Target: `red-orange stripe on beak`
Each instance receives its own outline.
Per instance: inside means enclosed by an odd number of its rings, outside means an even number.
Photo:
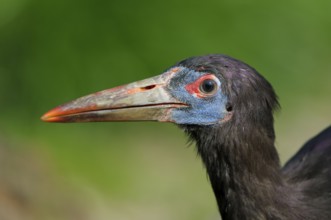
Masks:
[[[165,74],[129,84],[102,91],[79,98],[68,103],[55,108],[43,115],[41,119],[47,122],[79,122],[102,121],[128,121],[141,120],[172,121],[170,111],[174,108],[182,108],[188,106],[184,103],[180,102],[169,94],[166,89],[166,86],[173,72],[167,72]]]

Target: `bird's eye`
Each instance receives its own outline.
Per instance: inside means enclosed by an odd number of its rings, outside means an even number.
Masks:
[[[213,79],[205,79],[205,80],[201,82],[200,87],[199,86],[200,91],[206,94],[213,94],[217,91],[218,87],[218,86],[217,82]]]
[[[195,81],[185,86],[186,90],[191,94],[199,98],[207,98],[212,96],[216,94],[216,93],[219,89],[221,84],[220,81],[215,75],[211,74],[207,74],[202,76]]]

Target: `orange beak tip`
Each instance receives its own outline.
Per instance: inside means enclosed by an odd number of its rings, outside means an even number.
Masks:
[[[60,117],[43,117],[45,116],[41,117],[41,120],[45,122],[61,122],[62,121]]]
[[[59,122],[61,121],[61,117],[56,117],[60,115],[61,115],[61,111],[59,107],[58,107],[56,108],[55,108],[51,110],[44,114],[41,118],[42,121],[47,122]]]

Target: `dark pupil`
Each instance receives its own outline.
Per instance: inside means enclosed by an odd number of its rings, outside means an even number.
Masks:
[[[206,79],[208,80],[204,80],[201,85],[201,88],[202,92],[208,93],[213,92],[216,86],[216,85],[215,81],[214,81],[210,79]]]

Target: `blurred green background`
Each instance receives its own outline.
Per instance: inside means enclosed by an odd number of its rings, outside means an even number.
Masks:
[[[193,147],[187,147],[186,137],[173,125],[148,122],[132,123],[48,124],[38,120],[43,113],[59,104],[89,93],[159,74],[175,62],[190,56],[217,53],[227,54],[249,63],[265,76],[273,85],[279,96],[282,109],[276,116],[277,147],[283,163],[310,137],[331,123],[331,118],[331,0],[310,1],[306,0],[254,1],[235,0],[181,1],[170,0],[166,1],[72,0],[45,1],[39,0],[0,0],[0,101],[1,105],[0,124],[0,219],[8,220],[35,219],[118,219],[181,219],[218,219],[217,207],[203,167]]]

